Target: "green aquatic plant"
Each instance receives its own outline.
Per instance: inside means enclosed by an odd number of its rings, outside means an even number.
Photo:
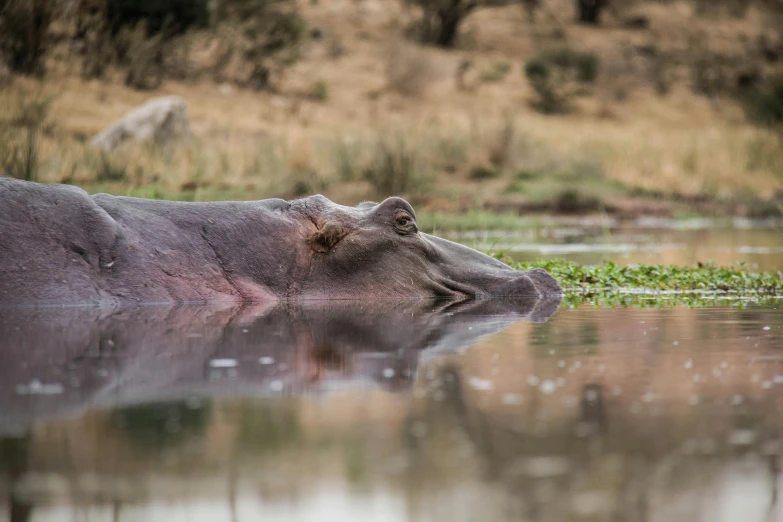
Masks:
[[[650,309],[663,309],[679,307],[697,308],[716,307],[729,307],[739,309],[743,309],[760,306],[765,307],[775,307],[783,304],[783,297],[770,294],[763,294],[755,293],[751,294],[731,293],[699,292],[685,292],[661,294],[642,294],[623,291],[604,291],[602,292],[568,292],[564,295],[561,307],[574,308],[585,305],[601,308],[627,308]]]
[[[553,259],[522,263],[509,262],[515,269],[543,268],[555,277],[564,289],[583,293],[598,293],[615,290],[630,292],[699,292],[783,294],[783,271],[758,273],[749,271],[744,264],[739,264],[735,267],[725,267],[701,263],[692,267],[640,264],[623,266],[610,261],[602,264],[590,266],[560,259]],[[503,255],[495,255],[502,259]]]

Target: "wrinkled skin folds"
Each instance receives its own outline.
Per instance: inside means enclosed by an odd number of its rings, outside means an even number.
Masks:
[[[363,203],[355,207],[340,206],[319,195],[292,201],[277,199],[243,202],[186,203],[88,194],[79,188],[63,185],[43,185],[0,176],[0,306],[139,302],[276,301],[321,299],[450,298],[460,300],[494,297],[512,298],[561,295],[556,281],[543,270],[517,271],[491,257],[461,245],[418,231],[414,209],[404,199],[391,197],[380,203]]]

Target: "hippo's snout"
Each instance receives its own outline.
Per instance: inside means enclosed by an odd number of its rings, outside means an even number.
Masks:
[[[547,272],[541,269],[534,269],[530,271],[518,272],[513,279],[501,285],[493,294],[499,297],[527,297],[534,296],[538,297],[560,295],[561,292],[558,284]]]
[[[517,277],[502,285],[494,294],[499,297],[511,297],[532,296],[536,296],[540,293],[536,287],[532,279],[525,273],[520,273]]]
[[[553,276],[552,276],[545,270],[541,268],[535,268],[524,273],[532,280],[532,281],[540,295],[549,296],[558,296],[562,294],[561,288]]]
[[[558,283],[546,270],[539,268],[526,271],[519,271],[492,257],[468,247],[445,239],[425,234],[420,234],[427,249],[427,259],[437,271],[436,281],[463,296],[471,298],[496,297],[526,297],[561,296],[562,292]]]

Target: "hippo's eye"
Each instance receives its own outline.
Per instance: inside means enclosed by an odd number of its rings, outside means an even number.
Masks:
[[[394,225],[398,232],[403,234],[407,233],[416,232],[416,226],[414,220],[407,212],[401,211],[396,213],[394,217]]]

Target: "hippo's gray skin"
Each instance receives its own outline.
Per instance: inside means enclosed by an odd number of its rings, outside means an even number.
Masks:
[[[350,207],[338,205],[319,195],[289,202],[279,199],[244,202],[189,203],[138,199],[100,194],[92,196],[74,186],[37,184],[0,176],[0,306],[91,303],[217,301],[269,301],[311,299],[466,298],[560,295],[559,285],[545,270],[517,271],[482,253],[446,240],[418,232],[414,210],[404,199],[396,198]]]

